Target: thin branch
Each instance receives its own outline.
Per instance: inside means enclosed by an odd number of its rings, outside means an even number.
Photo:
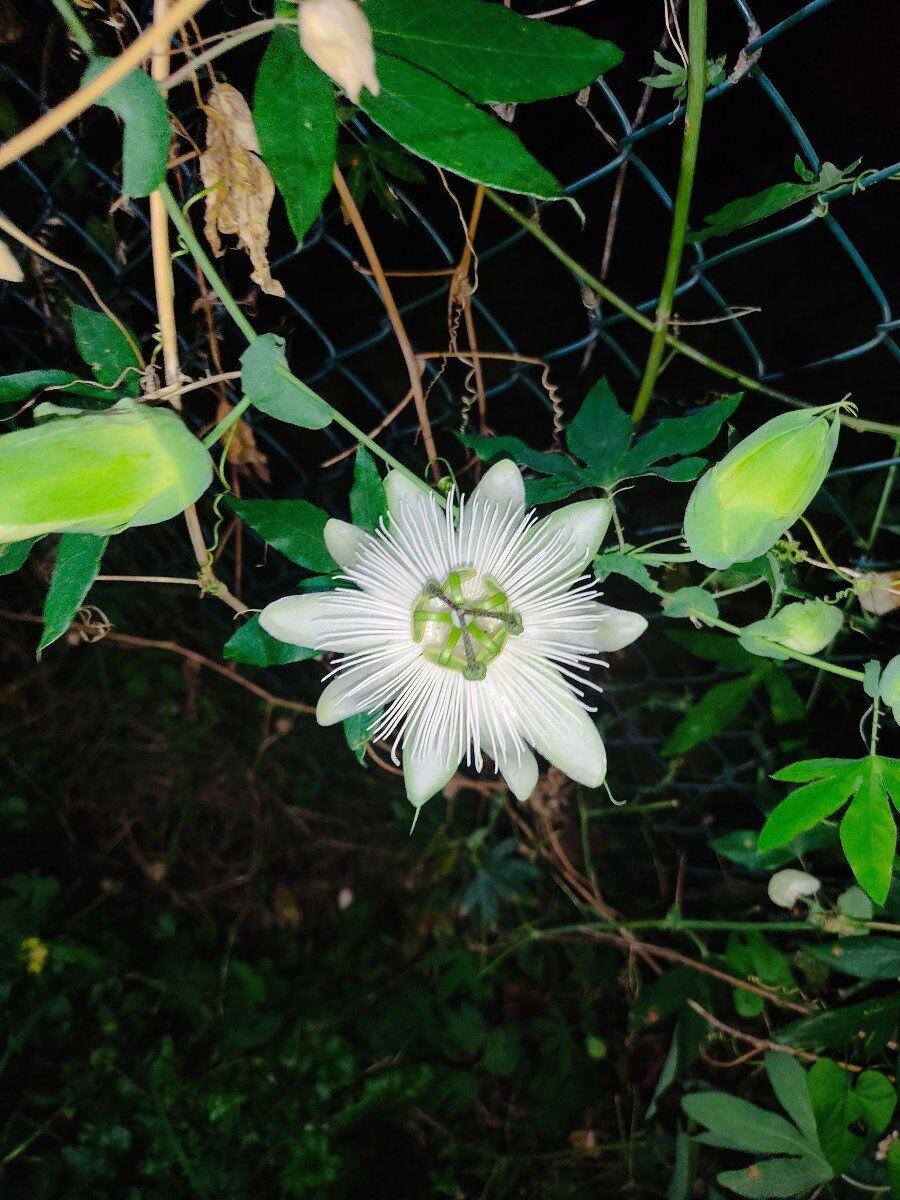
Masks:
[[[421,371],[388,282],[373,243],[356,204],[339,168],[335,165],[333,177],[341,202],[354,229],[379,289],[383,302],[406,364],[426,454],[431,463],[435,479],[439,478],[438,456],[427,411],[421,379]]]

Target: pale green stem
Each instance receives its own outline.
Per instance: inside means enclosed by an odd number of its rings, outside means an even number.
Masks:
[[[871,554],[874,544],[882,523],[893,488],[897,472],[897,465],[892,465],[888,470],[876,510],[873,519],[871,528],[865,542],[866,551]],[[895,442],[892,457],[897,457],[900,452],[900,440]]]
[[[89,57],[93,57],[95,51],[89,34],[69,0],[53,0],[54,6],[66,25],[71,35],[85,54]]]
[[[701,123],[707,77],[706,60],[707,13],[705,0],[689,0],[688,85],[680,171],[673,211],[672,226],[664,274],[656,309],[654,328],[645,368],[632,411],[632,420],[636,425],[643,419],[650,401],[666,347],[666,337],[681,265],[698,153]]]

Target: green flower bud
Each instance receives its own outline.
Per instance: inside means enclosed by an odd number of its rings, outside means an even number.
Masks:
[[[900,654],[890,660],[881,675],[879,685],[879,699],[891,709],[895,720],[900,724]]]
[[[808,655],[815,655],[829,644],[842,625],[843,615],[839,609],[820,600],[786,604],[774,617],[757,621],[743,628],[739,641],[745,649],[759,656],[780,659],[790,657],[781,647]]]
[[[58,417],[35,426],[0,436],[0,544],[64,531],[106,535],[134,526],[153,524],[174,517],[196,500],[212,481],[212,463],[206,450],[171,410],[140,405],[71,417]]]
[[[764,554],[804,511],[820,487],[832,461],[839,435],[838,405],[825,408],[787,412],[767,422],[730,451],[724,459],[703,476],[692,492],[685,515],[684,532],[688,545],[698,561],[709,567],[722,569]]]

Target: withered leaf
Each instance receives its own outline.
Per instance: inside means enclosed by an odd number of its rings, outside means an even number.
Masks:
[[[272,176],[259,156],[259,147],[250,109],[239,91],[229,84],[215,83],[206,100],[207,128],[206,148],[200,157],[200,174],[206,189],[205,233],[215,255],[219,258],[224,252],[219,235],[237,235],[239,248],[246,250],[254,267],[251,277],[267,294],[283,297],[285,293],[281,284],[272,277],[266,253],[269,238],[268,219],[275,192]]]

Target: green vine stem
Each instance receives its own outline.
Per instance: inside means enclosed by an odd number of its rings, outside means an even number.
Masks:
[[[582,283],[629,319],[650,333],[655,332],[654,322],[612,290],[573,258],[530,217],[522,213],[492,189],[486,187],[485,196],[539,242]],[[806,409],[813,407],[795,397],[767,385],[710,357],[666,331],[665,344],[696,363],[744,388],[767,396],[791,407]],[[838,418],[842,425],[861,433],[874,433],[900,440],[900,426],[846,415],[842,413]]]
[[[643,375],[632,411],[632,421],[637,425],[645,416],[660,369],[682,260],[697,159],[707,76],[706,62],[707,16],[707,0],[689,0],[689,13],[687,97],[680,169],[665,268],[655,316],[654,329]]]

